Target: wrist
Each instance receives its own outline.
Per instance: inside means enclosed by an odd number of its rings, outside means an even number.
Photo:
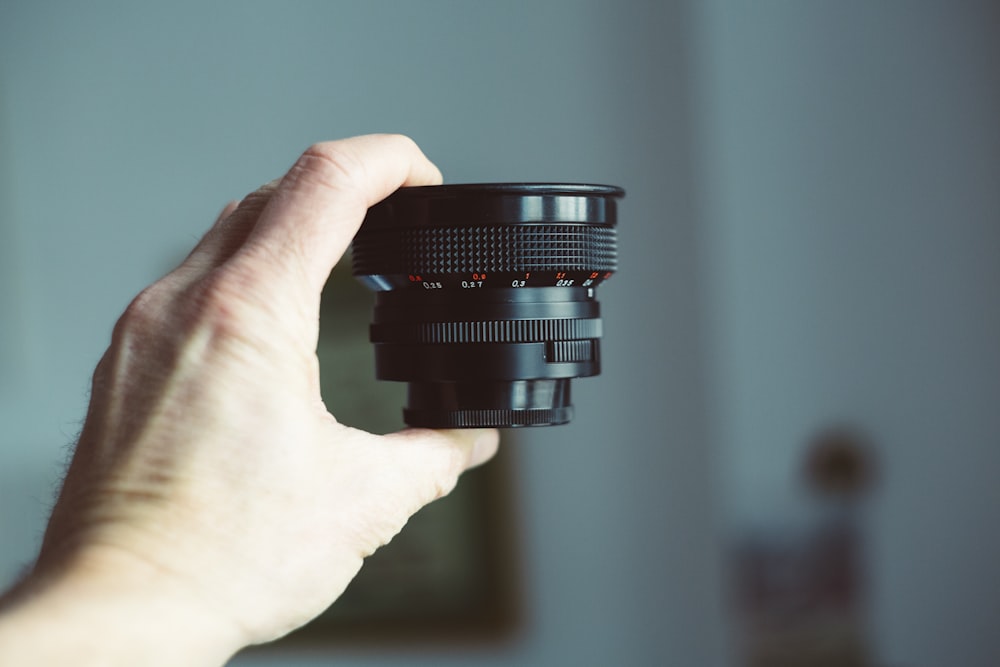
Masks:
[[[240,628],[217,613],[199,591],[192,590],[156,568],[126,554],[110,549],[92,548],[33,573],[12,592],[0,607],[0,664],[105,665],[222,665],[245,644]]]

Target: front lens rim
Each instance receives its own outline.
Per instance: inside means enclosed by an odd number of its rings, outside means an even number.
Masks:
[[[624,196],[624,190],[616,186],[592,184],[554,183],[499,183],[495,184],[456,184],[402,188],[368,210],[363,229],[373,230],[386,226],[397,228],[402,221],[408,227],[470,227],[527,223],[583,224],[615,226],[617,218],[617,200]]]

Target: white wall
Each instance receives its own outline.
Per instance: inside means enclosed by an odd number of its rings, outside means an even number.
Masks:
[[[699,5],[698,72],[702,196],[707,224],[705,277],[709,287],[713,422],[729,526],[794,524],[807,501],[799,478],[804,444],[812,432],[834,421],[849,420],[868,430],[879,448],[882,473],[867,525],[871,619],[879,665],[986,667],[1000,663],[1000,534],[998,530],[1000,447],[1000,79],[1000,7],[995,3],[946,2],[738,3],[715,1]]]
[[[319,139],[386,130],[412,134],[453,182],[492,180],[566,180],[619,183],[630,191],[622,209],[621,274],[601,290],[607,329],[603,377],[574,383],[579,416],[571,427],[528,432],[516,443],[527,599],[527,624],[517,639],[501,647],[336,653],[353,664],[722,665],[725,653],[713,483],[705,440],[696,267],[696,210],[691,194],[687,59],[689,27],[681,5],[604,2],[439,2],[235,3],[226,8],[189,1],[155,4],[7,3],[0,8],[0,76],[5,179],[6,254],[16,256],[22,371],[0,404],[0,581],[11,577],[37,544],[59,462],[82,417],[89,372],[104,348],[114,319],[135,292],[177,262],[226,201],[281,173],[307,144]],[[242,656],[235,664],[326,665],[330,653]]]

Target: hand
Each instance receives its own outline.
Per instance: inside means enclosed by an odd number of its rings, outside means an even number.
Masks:
[[[182,265],[137,296],[115,327],[110,348],[96,368],[88,416],[34,570],[8,607],[51,612],[62,607],[70,619],[89,616],[109,623],[118,619],[151,653],[136,662],[153,665],[157,653],[188,664],[222,661],[244,645],[272,640],[309,621],[339,596],[369,554],[390,540],[420,507],[452,490],[460,472],[489,458],[497,448],[496,431],[438,432],[414,429],[386,436],[368,434],[338,423],[321,402],[316,352],[320,295],[329,272],[345,251],[369,207],[401,186],[440,183],[440,173],[409,139],[397,136],[369,136],[317,145],[306,151],[279,182],[265,186],[227,209]],[[146,627],[160,620],[168,624],[167,647]]]

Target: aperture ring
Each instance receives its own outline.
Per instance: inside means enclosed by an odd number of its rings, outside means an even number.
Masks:
[[[587,319],[542,319],[446,322],[392,322],[371,324],[370,338],[372,343],[526,343],[559,340],[576,340],[600,338],[602,334],[602,322],[600,318]]]
[[[485,272],[523,272],[551,270],[615,271],[617,267],[617,236],[615,228],[605,225],[571,224],[522,224],[514,225],[455,227],[431,227],[371,230],[362,227],[353,243],[353,275],[434,274]]]

